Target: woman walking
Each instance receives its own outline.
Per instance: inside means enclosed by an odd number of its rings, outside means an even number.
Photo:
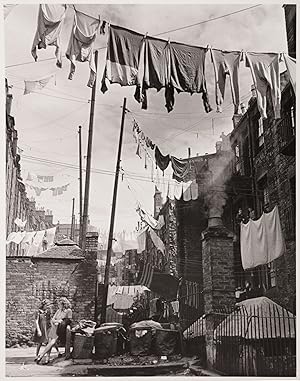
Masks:
[[[41,303],[37,312],[36,311],[35,320],[35,330],[33,338],[33,342],[37,343],[36,352],[36,357],[35,361],[37,359],[40,351],[40,349],[43,344],[47,344],[48,340],[48,332],[51,326],[51,307],[50,309],[51,304],[50,300],[46,299],[44,299]]]
[[[68,299],[64,297],[59,299],[58,304],[59,308],[58,309],[51,320],[51,327],[48,333],[48,343],[45,348],[42,354],[38,357],[36,362],[39,364],[45,355],[46,357],[45,364],[49,363],[51,351],[54,346],[65,346],[66,338],[66,331],[67,325],[71,324],[72,314],[71,305]]]

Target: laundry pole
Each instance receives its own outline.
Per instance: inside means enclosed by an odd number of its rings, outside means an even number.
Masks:
[[[73,240],[74,240],[74,232],[75,228],[74,224],[75,218],[74,214],[75,202],[75,198],[73,198],[72,201],[72,211],[71,222],[71,226],[70,239]]]
[[[111,212],[110,227],[108,241],[106,262],[104,280],[104,286],[102,302],[101,311],[101,317],[100,322],[105,324],[106,320],[106,309],[108,292],[109,276],[111,260],[112,245],[114,229],[114,225],[116,205],[118,187],[118,183],[120,168],[121,156],[123,135],[125,118],[126,110],[126,98],[124,98],[123,105],[120,132],[118,150],[117,161],[116,165],[114,186],[113,195],[113,199]]]
[[[81,247],[82,243],[82,152],[81,133],[81,126],[79,126],[78,134],[79,140],[79,243],[79,247]]]
[[[91,161],[92,145],[93,135],[94,113],[95,105],[96,89],[97,79],[96,77],[92,90],[91,105],[90,112],[89,129],[88,136],[87,159],[86,167],[85,186],[84,205],[82,219],[82,250],[85,251],[86,245],[86,237],[88,221],[89,197],[90,183]],[[95,62],[96,72],[97,74],[98,58],[98,49],[95,52]]]

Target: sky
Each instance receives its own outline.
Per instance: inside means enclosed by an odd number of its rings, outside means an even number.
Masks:
[[[212,66],[208,55],[206,61],[206,77],[208,92],[213,111],[207,115],[203,108],[201,95],[176,94],[174,110],[170,113],[166,112],[163,92],[148,91],[148,110],[143,110],[133,97],[134,87],[121,87],[117,84],[110,85],[107,94],[100,93],[100,83],[105,63],[107,31],[106,35],[97,37],[95,47],[100,49],[99,54],[92,156],[92,168],[89,201],[89,211],[90,223],[103,231],[109,231],[114,176],[123,99],[127,97],[127,108],[131,111],[126,114],[121,166],[126,173],[119,183],[115,224],[115,231],[133,231],[139,218],[135,210],[137,201],[149,212],[153,214],[153,203],[154,187],[149,170],[145,170],[144,163],[136,154],[136,146],[132,134],[132,121],[134,117],[142,130],[159,147],[163,154],[169,153],[179,158],[187,157],[189,146],[193,156],[215,152],[215,144],[222,132],[231,133],[233,109],[229,88],[226,87],[223,113],[216,112]],[[76,219],[79,212],[78,151],[78,126],[82,125],[82,153],[86,155],[89,120],[91,89],[86,86],[89,75],[88,63],[77,63],[73,81],[67,80],[71,64],[64,56],[62,69],[55,67],[54,47],[38,51],[39,60],[35,63],[31,55],[31,48],[37,24],[38,4],[21,4],[13,8],[4,23],[5,41],[5,72],[14,98],[12,110],[18,132],[18,146],[21,150],[21,171],[23,178],[30,172],[40,175],[53,175],[57,182],[70,185],[63,195],[55,196],[49,191],[44,191],[40,197],[35,196],[37,205],[53,211],[54,222],[67,223],[71,221],[72,199],[74,196]],[[185,4],[75,4],[81,11],[141,33],[147,33],[151,36],[165,32],[160,38],[206,47],[207,45],[224,50],[239,50],[261,52],[287,52],[284,12],[281,4],[263,4],[247,11],[173,32],[168,32],[256,5],[252,4],[223,4]],[[51,74],[55,74],[56,81],[52,80],[41,92],[24,95],[24,80],[37,80]],[[240,73],[240,95],[246,106],[250,97],[251,77],[249,69],[242,63]],[[73,22],[74,10],[69,6],[62,33],[62,49],[65,53]],[[67,163],[76,168],[64,168],[60,163]],[[28,190],[28,197],[33,196],[32,190]]]

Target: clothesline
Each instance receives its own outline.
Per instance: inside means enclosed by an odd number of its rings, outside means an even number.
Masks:
[[[279,62],[282,54],[276,53],[258,53],[241,50],[235,51],[227,51],[215,49],[207,44],[207,48],[150,37],[125,28],[110,24],[107,48],[106,63],[101,84],[101,90],[104,94],[108,89],[106,82],[117,83],[122,86],[136,86],[134,98],[142,105],[142,109],[147,109],[147,90],[154,87],[158,92],[164,87],[166,102],[165,106],[168,112],[173,110],[175,102],[175,91],[193,94],[201,92],[204,108],[207,114],[212,111],[206,86],[205,69],[205,61],[207,52],[210,56],[215,76],[215,96],[217,111],[221,112],[225,94],[226,78],[230,76],[231,93],[234,106],[234,113],[237,114],[240,106],[239,79],[240,62],[245,61],[245,66],[249,67],[257,95],[257,103],[259,111],[263,119],[267,119],[266,108],[266,88],[271,87],[271,98],[276,119],[280,118],[280,105],[281,99]],[[94,53],[95,49],[94,44],[98,31],[104,35],[104,20],[101,26],[101,18],[93,18],[93,22],[88,21],[91,17],[79,12],[73,7],[75,11],[72,31],[66,53],[71,65],[68,79],[72,80],[76,69],[76,61],[89,63],[90,75],[87,86],[92,88],[96,79],[97,71]],[[37,50],[53,44],[56,48],[55,53],[58,67],[62,68],[62,58],[60,38],[66,12],[66,5],[52,4],[54,5],[41,4],[39,7],[38,24],[31,51],[33,58],[37,61]],[[295,89],[295,62],[284,55],[285,63],[291,78],[292,85]],[[51,78],[45,80],[31,81],[31,87],[43,88]]]
[[[217,20],[226,17],[239,13],[258,7],[263,5],[262,4],[258,4],[258,5],[253,6],[236,11],[210,19],[204,20],[197,23],[192,24],[182,27],[163,32],[154,35],[154,36],[158,36],[169,33],[185,29],[199,25],[205,23]],[[28,62],[5,66],[5,68],[6,68],[18,66],[34,63],[32,61]],[[89,17],[93,18],[93,16],[87,14],[77,9],[76,10],[74,4],[73,6],[75,11],[83,14]],[[40,62],[49,61],[47,60],[52,60],[55,58],[50,58],[46,59],[40,60]],[[106,45],[105,47],[101,47],[96,50],[102,50],[106,49]],[[98,17],[93,19],[98,20]]]

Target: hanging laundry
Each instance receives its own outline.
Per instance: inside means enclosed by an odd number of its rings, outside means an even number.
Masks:
[[[199,195],[199,189],[198,184],[196,180],[193,180],[190,186],[191,192],[192,201],[193,200],[197,200]]]
[[[24,228],[27,222],[27,220],[22,221],[21,219],[17,218],[16,218],[14,222],[19,228]]]
[[[172,156],[171,157],[171,163],[173,171],[173,178],[179,182],[183,181],[187,181],[186,179],[190,173],[191,165],[190,160],[186,159],[177,159],[176,157]]]
[[[146,140],[146,145],[147,147],[152,149],[153,151],[155,147],[155,145],[150,138],[146,137],[145,142]]]
[[[35,231],[31,232],[26,232],[26,233],[22,241],[21,242],[21,252],[23,256],[27,256],[28,254],[29,248],[32,243],[32,241],[36,233]]]
[[[182,196],[184,201],[190,201],[192,197],[191,194],[191,190],[190,186],[192,182],[191,181],[189,182],[183,183],[183,192]]]
[[[32,173],[28,172],[27,176],[26,181],[32,181],[36,178],[35,177]]]
[[[224,99],[226,81],[227,75],[229,78],[231,91],[234,108],[234,113],[237,114],[240,102],[239,91],[239,65],[242,57],[242,53],[237,51],[226,51],[214,49],[210,49],[213,66],[214,70],[215,78],[215,86],[216,96],[217,112],[221,112]]]
[[[39,181],[48,182],[53,182],[54,180],[54,176],[46,176],[38,175],[37,177]]]
[[[149,318],[151,319],[152,317],[157,315],[158,314],[157,301],[160,299],[158,298],[153,298],[155,299],[151,299],[149,303]]]
[[[263,119],[267,119],[267,91],[269,85],[270,86],[272,103],[274,111],[275,119],[280,118],[280,105],[281,99],[280,82],[279,59],[281,54],[273,53],[254,53],[246,52],[246,66],[250,68],[257,95],[257,104],[260,114]]]
[[[131,86],[137,84],[137,80],[139,56],[139,50],[143,39],[143,35],[130,30],[113,25],[110,25],[109,32],[106,63],[102,80],[101,92],[105,93],[108,89],[104,79],[108,79],[110,83],[117,83],[123,86]]]
[[[157,220],[152,217],[152,216],[139,206],[136,211],[137,211],[140,216],[141,220],[147,224],[149,226],[154,229],[156,228],[157,224]]]
[[[295,59],[291,57],[286,54],[284,54],[284,58],[287,70],[289,75],[290,81],[293,87],[295,95],[296,93],[296,59]]]
[[[40,4],[39,7],[38,21],[37,30],[34,39],[31,51],[33,58],[37,61],[38,57],[36,52],[37,46],[39,50],[40,49],[45,49],[48,45],[52,46],[56,46],[55,54],[57,59],[56,65],[61,68],[62,66],[62,57],[60,43],[61,45],[60,37],[62,29],[63,21],[65,17],[66,9],[66,5],[56,4]]]
[[[36,231],[31,231],[33,232],[26,232],[26,233],[22,241],[22,244],[29,244],[29,245],[31,244],[34,237],[36,233]]]
[[[67,191],[68,187],[70,184],[65,184],[67,185],[64,185],[61,187],[63,192]]]
[[[36,234],[33,239],[32,243],[29,248],[28,252],[28,256],[34,256],[41,252],[42,250],[42,242],[45,234],[45,230],[41,230],[43,231],[37,231]]]
[[[17,236],[17,232],[11,232],[8,236],[6,240],[6,244],[8,244],[12,242],[14,242],[14,240]]]
[[[177,200],[181,200],[183,193],[183,182],[178,182],[176,179],[174,182],[174,198]]]
[[[141,145],[140,141],[138,141],[137,146],[136,155],[139,156],[140,159],[142,159],[141,149]]]
[[[241,253],[242,265],[244,269],[253,268],[257,266],[269,263],[283,254],[285,250],[285,245],[281,227],[279,214],[277,206],[269,213],[263,213],[259,219],[255,221],[251,219],[247,224],[241,223]]]
[[[157,166],[164,172],[168,166],[170,161],[170,155],[162,155],[162,154],[157,146],[155,148],[155,158]]]
[[[165,246],[161,239],[159,237],[155,232],[154,230],[150,228],[149,231],[151,239],[156,248],[162,252],[164,255],[165,250]]]
[[[29,94],[38,90],[42,90],[50,81],[53,78],[55,78],[55,74],[53,74],[51,75],[39,80],[24,80],[25,86],[24,91],[24,95]]]
[[[66,185],[58,187],[56,187],[48,188],[52,191],[52,195],[55,196],[63,194],[63,192],[67,191],[67,189],[69,185],[70,184],[66,184]]]
[[[94,44],[98,30],[100,26],[100,19],[96,19],[80,12],[75,11],[73,28],[71,34],[68,46],[66,53],[66,57],[71,61],[71,66],[69,75],[68,79],[72,80],[75,72],[75,62],[89,62],[90,72],[90,77],[87,86],[89,87],[93,87],[96,77],[96,66],[94,54]]]
[[[147,89],[154,88],[158,91],[162,88],[170,85],[170,78],[171,74],[170,69],[170,42],[152,37],[145,36],[140,49],[139,62],[136,91],[134,96],[137,101],[142,103],[142,108],[147,110]],[[166,98],[166,106],[169,112],[173,108],[170,106],[169,102]]]
[[[279,213],[278,207],[276,205],[271,212],[264,214],[264,221],[266,228],[267,235],[266,236],[267,240],[268,254],[268,263],[269,263],[280,256],[283,255],[286,249],[285,242],[282,231]]]
[[[181,43],[171,42],[171,80],[170,84],[179,92],[198,93],[202,93],[202,97],[204,108],[207,113],[213,110],[212,109],[209,103],[208,95],[206,86],[205,71],[205,61],[207,49],[205,48],[182,44]]]
[[[53,245],[56,231],[56,225],[55,227],[47,229],[46,232],[45,237],[46,235],[48,247],[51,247],[49,246]]]
[[[187,183],[183,183],[183,200],[186,201],[194,200],[198,199],[198,194],[199,196],[198,189],[198,185],[195,179],[192,181]]]
[[[6,244],[12,243],[11,242],[16,244],[20,244],[24,237],[25,237],[26,233],[27,232],[23,232],[20,231],[16,232],[10,233],[8,237],[7,236]]]
[[[29,186],[35,191],[36,195],[36,196],[40,196],[42,192],[47,190],[48,188],[37,187],[35,186]]]
[[[146,250],[146,233],[147,235],[146,231],[147,231],[146,229],[140,233],[137,237],[138,247],[138,253],[140,253]]]
[[[160,230],[165,224],[165,220],[163,215],[159,215],[158,218],[158,222],[156,228],[156,230]]]
[[[141,275],[138,283],[149,288],[151,284],[154,271],[154,267],[149,263],[145,263],[143,266],[142,274]]]
[[[105,35],[105,30],[106,24],[107,24],[105,20],[103,21],[102,22],[100,29],[100,33],[101,35]]]

